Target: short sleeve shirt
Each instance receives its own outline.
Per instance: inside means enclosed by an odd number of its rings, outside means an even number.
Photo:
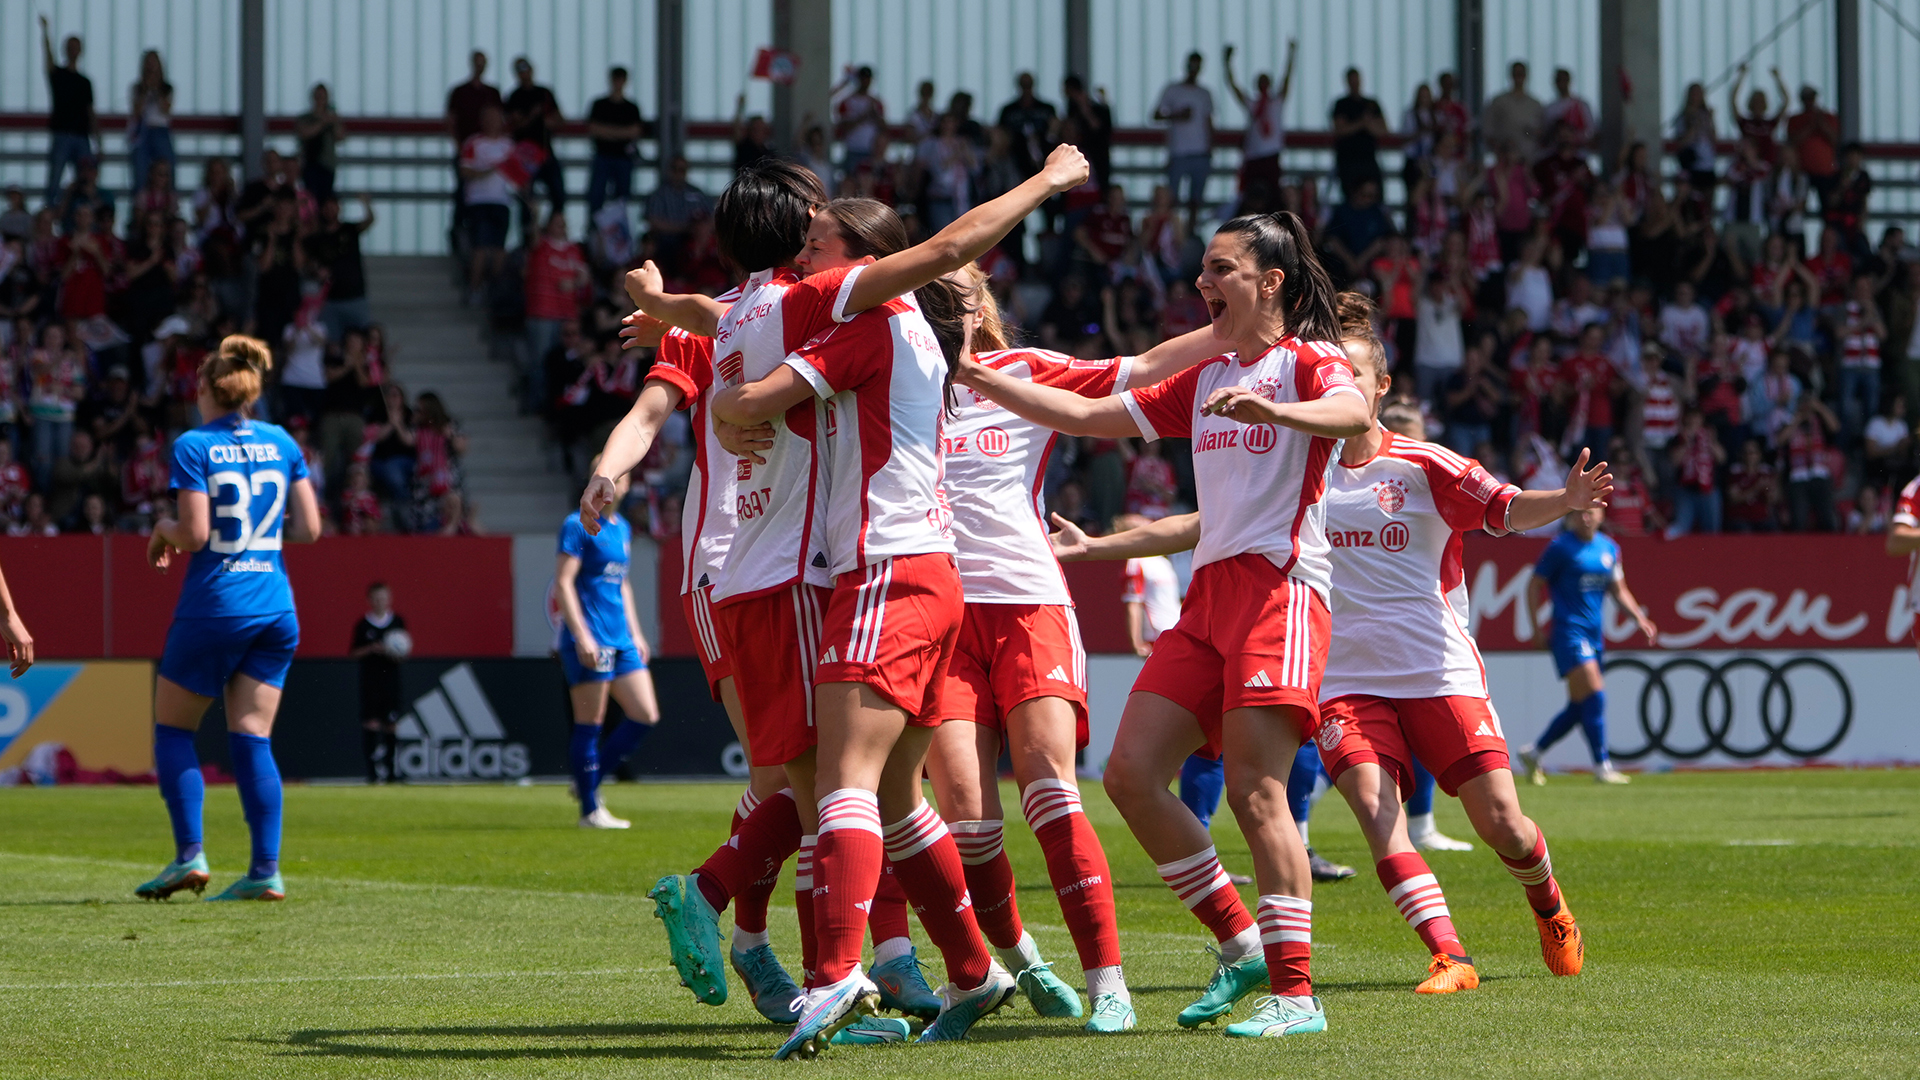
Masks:
[[[309,478],[309,469],[297,444],[278,426],[248,419],[236,413],[184,433],[174,440],[170,489],[203,493],[209,500],[210,526],[207,546],[191,555],[175,612],[176,619],[250,617],[294,611],[293,595],[282,559],[283,522],[293,483]]]

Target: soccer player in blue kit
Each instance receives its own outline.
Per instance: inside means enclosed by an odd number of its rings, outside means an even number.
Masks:
[[[582,828],[626,829],[631,823],[612,815],[600,801],[598,790],[603,772],[616,767],[648,736],[659,717],[658,699],[648,670],[646,641],[639,625],[628,577],[632,528],[618,510],[631,481],[624,475],[615,480],[614,497],[590,532],[576,511],[565,520],[559,536],[555,588],[562,624],[556,649],[568,685],[573,714],[569,759]],[[610,695],[627,717],[601,744],[602,728]]]
[[[1538,587],[1545,586],[1552,601],[1552,626],[1545,638],[1560,677],[1566,681],[1569,702],[1536,741],[1521,749],[1520,758],[1534,784],[1546,783],[1539,757],[1578,724],[1591,749],[1596,782],[1623,785],[1629,781],[1610,761],[1605,725],[1605,694],[1601,668],[1605,648],[1603,603],[1608,594],[1634,618],[1651,645],[1657,644],[1657,629],[1627,586],[1617,542],[1599,531],[1604,511],[1591,509],[1568,514],[1564,530],[1550,542],[1535,566],[1528,590],[1529,611],[1539,611]]]
[[[273,361],[264,341],[233,334],[200,365],[197,408],[204,424],[179,436],[173,445],[171,478],[176,516],[159,519],[148,542],[148,561],[165,573],[177,552],[190,556],[155,684],[154,763],[176,843],[175,860],[135,892],[144,899],[165,899],[186,888],[201,893],[211,876],[202,843],[203,782],[194,736],[213,698],[224,696],[233,772],[251,837],[250,869],[214,900],[282,900],[286,894],[278,868],[283,793],[269,738],[285,678],[300,635],[294,602],[281,554],[283,541],[313,542],[321,531],[319,509],[302,452],[284,429],[248,417]]]

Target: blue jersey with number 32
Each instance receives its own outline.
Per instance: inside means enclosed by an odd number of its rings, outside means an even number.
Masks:
[[[191,555],[174,618],[257,616],[294,611],[293,595],[282,559],[283,520],[292,484],[309,476],[303,453],[283,428],[233,414],[179,435],[173,446],[171,488],[206,493],[210,506],[209,544]]]

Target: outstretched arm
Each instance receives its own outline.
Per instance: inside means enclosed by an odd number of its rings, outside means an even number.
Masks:
[[[1023,418],[1069,435],[1123,438],[1140,436],[1141,431],[1119,396],[1088,398],[1074,392],[1013,378],[968,358],[962,362],[954,377],[954,382],[972,389]]]
[[[1891,556],[1904,556],[1920,551],[1920,526],[1895,523],[1889,527],[1886,543],[1886,553]],[[5,587],[0,582],[0,590]]]
[[[1210,395],[1202,411],[1248,424],[1269,423],[1288,427],[1312,435],[1330,438],[1348,438],[1362,434],[1372,425],[1371,409],[1358,392],[1336,394],[1304,402],[1271,402],[1244,387],[1222,387]]]
[[[1050,537],[1055,555],[1061,561],[1110,561],[1172,554],[1196,547],[1200,534],[1200,519],[1197,513],[1163,518],[1141,527],[1101,537],[1089,537],[1075,525],[1057,514],[1051,515],[1057,530]]]
[[[871,308],[919,288],[982,257],[1011,230],[1053,196],[1081,185],[1090,174],[1087,160],[1076,147],[1064,144],[1055,148],[1040,171],[1008,193],[972,209],[924,243],[882,258],[864,269],[854,283],[844,310],[848,315]]]
[[[657,379],[649,379],[634,404],[609,435],[601,452],[599,464],[580,499],[580,521],[590,535],[597,535],[600,525],[600,515],[615,499],[615,485],[612,479],[630,472],[646,455],[666,418],[679,404],[683,393],[679,388]]]
[[[1221,350],[1210,326],[1198,329],[1160,343],[1136,358],[1129,379],[1129,386],[1136,387],[1149,385],[1163,380],[1219,354]]]
[[[1612,477],[1604,460],[1586,469],[1591,450],[1582,449],[1562,489],[1521,492],[1512,499],[1507,512],[1507,522],[1510,532],[1526,532],[1547,525],[1569,512],[1590,509],[1604,509],[1613,488]]]
[[[625,286],[630,298],[641,311],[655,319],[703,337],[713,337],[719,320],[728,306],[701,294],[671,294],[664,291],[663,275],[653,261],[648,260],[639,268],[629,271],[625,279]]]

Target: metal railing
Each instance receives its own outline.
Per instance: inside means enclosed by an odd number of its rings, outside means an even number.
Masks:
[[[432,254],[444,252],[451,213],[453,143],[439,118],[356,117],[345,120],[350,134],[337,158],[336,188],[346,200],[370,194],[378,222],[365,241],[369,254]],[[1869,144],[1867,150],[1875,185],[1868,218],[1878,224],[1907,226],[1910,235],[1920,235],[1920,144]],[[200,169],[212,158],[237,159],[241,149],[237,116],[176,116],[172,124],[179,167],[175,184],[185,201],[200,182]],[[0,183],[19,185],[32,195],[45,187],[46,117],[38,114],[0,113]],[[1113,132],[1113,171],[1136,205],[1143,205],[1164,171],[1163,130],[1131,127]],[[692,183],[713,194],[731,179],[732,129],[728,122],[690,122],[687,147]],[[560,124],[553,146],[563,168],[576,234],[586,229],[584,201],[592,153],[584,122]],[[1332,167],[1332,135],[1322,131],[1290,131],[1282,164],[1288,177],[1328,183]],[[130,189],[123,116],[101,117],[102,185],[116,194]],[[1210,204],[1224,204],[1234,198],[1240,131],[1218,131],[1212,176],[1206,194]],[[1386,202],[1397,208],[1405,202],[1399,179],[1399,137],[1382,139]],[[636,177],[636,202],[653,188],[659,167],[657,142],[641,142],[638,170],[653,175]],[[269,144],[287,152],[294,149],[293,117],[271,117],[268,122]],[[913,148],[905,138],[893,144],[895,156],[910,156]]]

